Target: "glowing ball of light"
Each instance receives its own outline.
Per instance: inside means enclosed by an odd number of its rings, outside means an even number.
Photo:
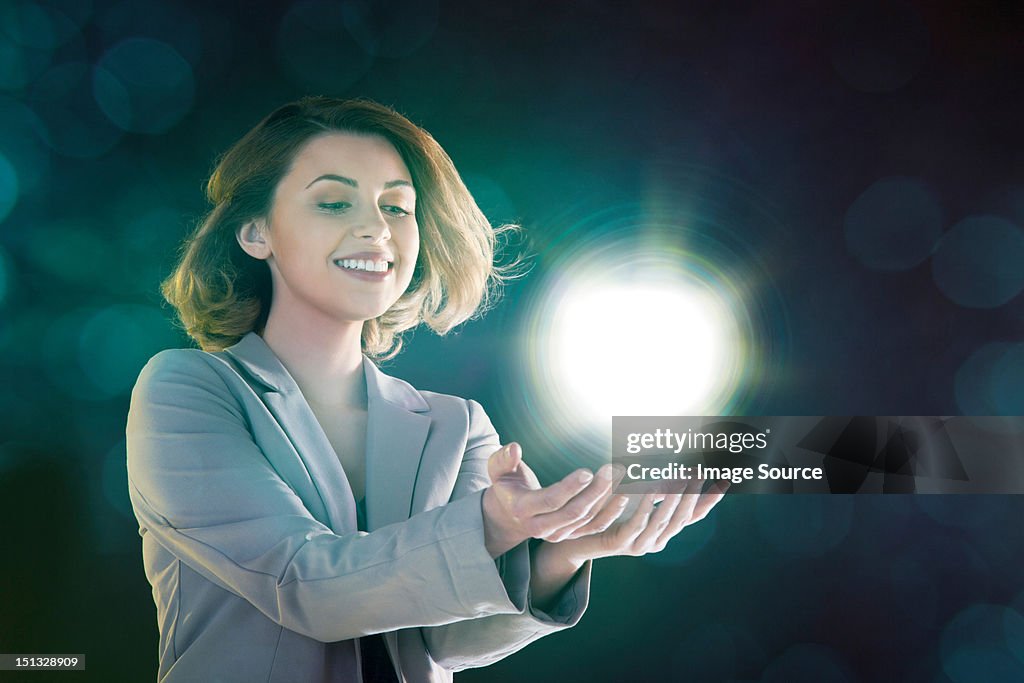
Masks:
[[[703,409],[729,374],[724,371],[736,356],[735,328],[723,313],[721,305],[709,293],[684,283],[637,283],[578,287],[554,305],[551,327],[554,374],[559,384],[573,394],[582,407],[597,414],[674,414]]]
[[[612,415],[688,415],[719,414],[725,410],[740,378],[747,353],[731,290],[713,279],[706,266],[680,259],[678,254],[665,255],[637,250],[628,252],[610,248],[593,258],[588,255],[554,269],[555,274],[543,289],[545,297],[535,309],[526,354],[538,400],[551,408],[548,414],[557,414],[567,431],[608,428]]]
[[[782,373],[789,334],[786,308],[773,279],[780,266],[777,241],[764,239],[777,227],[773,218],[732,185],[713,182],[701,171],[680,176],[662,173],[642,201],[596,207],[584,200],[547,219],[528,250],[537,254],[536,267],[519,302],[517,333],[505,339],[512,357],[502,365],[502,390],[495,396],[507,421],[504,438],[523,442],[525,456],[542,481],[563,477],[569,467],[594,467],[610,457],[612,417],[635,415],[669,416],[762,415],[774,391],[787,383]],[[757,231],[743,227],[756,220]]]

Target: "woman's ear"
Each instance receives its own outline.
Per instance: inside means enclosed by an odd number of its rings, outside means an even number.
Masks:
[[[261,260],[265,260],[270,257],[272,253],[270,248],[265,221],[255,219],[240,226],[236,232],[236,239],[243,250],[252,257]]]

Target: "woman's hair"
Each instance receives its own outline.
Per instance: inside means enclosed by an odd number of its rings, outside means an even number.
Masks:
[[[362,337],[363,352],[375,359],[391,358],[401,349],[400,333],[423,322],[442,335],[492,303],[499,284],[510,277],[515,264],[497,267],[493,258],[498,234],[518,229],[514,224],[493,228],[472,197],[447,154],[431,135],[389,107],[367,100],[308,97],[273,111],[223,155],[207,183],[207,195],[213,207],[182,246],[181,258],[174,272],[161,284],[164,297],[176,310],[187,333],[206,351],[217,351],[232,345],[248,332],[261,330],[266,322],[273,292],[268,264],[245,253],[236,240],[236,230],[253,219],[270,215],[274,191],[300,149],[313,137],[335,132],[382,136],[394,146],[409,170],[417,194],[416,211],[421,247],[411,284],[395,304],[380,317],[364,322]]]

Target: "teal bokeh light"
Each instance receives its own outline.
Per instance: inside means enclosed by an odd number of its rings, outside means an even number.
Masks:
[[[995,604],[979,603],[965,608],[947,624],[942,635],[940,650],[943,670],[953,683],[988,683],[992,681],[1015,681],[1024,680],[1024,616],[1009,607]]]
[[[999,524],[999,520],[1004,519],[1013,514],[1013,503],[1005,496],[974,496],[916,495],[913,500],[926,515],[938,523],[970,533],[980,534],[986,529]],[[1014,454],[1001,454],[1010,457]]]
[[[858,679],[837,652],[831,648],[817,643],[797,643],[789,647],[764,669],[760,683],[856,683]]]
[[[0,90],[8,90],[15,91],[23,88],[30,84],[36,76],[48,67],[52,59],[52,50],[28,48],[18,44],[5,34],[0,33]]]
[[[491,178],[485,175],[474,173],[463,173],[462,177],[477,204],[493,224],[498,225],[516,221],[519,212],[514,203],[503,187]]]
[[[386,4],[387,11],[381,11],[380,4],[369,0],[341,0],[340,4],[345,25],[349,33],[365,52],[371,55],[392,58],[406,57],[414,53],[431,38],[437,27],[439,11],[438,0],[392,0]]]
[[[117,44],[102,57],[93,74],[93,92],[99,106],[111,121],[126,131],[139,133],[156,134],[167,131],[180,121],[192,108],[195,88],[191,65],[172,47],[162,42],[146,38],[130,38]]]
[[[14,281],[14,275],[13,266],[9,257],[3,248],[0,246],[0,309],[4,306],[6,302],[10,288],[9,283]]]
[[[887,271],[906,270],[918,265],[930,256],[942,234],[943,214],[936,195],[922,179],[895,176],[881,179],[873,184],[856,199],[847,211],[844,223],[847,248],[861,263],[870,268]]]
[[[698,625],[674,644],[672,661],[678,672],[678,680],[708,681],[729,681],[738,680],[738,672],[744,652],[732,627],[725,623],[710,621],[715,615],[708,615]]]
[[[22,194],[37,187],[49,171],[51,163],[50,154],[47,143],[48,136],[45,126],[38,116],[26,105],[12,98],[0,96],[0,152],[17,172],[19,190]]]
[[[957,404],[964,415],[987,416],[1024,415],[1024,343],[993,342],[984,345],[974,351],[956,372],[954,383]]]
[[[180,211],[153,201],[147,206],[139,205],[133,213],[118,211],[125,214],[123,221],[118,221],[122,228],[118,243],[122,251],[122,258],[118,259],[116,267],[120,273],[119,282],[128,289],[144,295],[149,299],[158,300],[160,283],[170,272],[171,265],[169,261],[180,239],[184,222]]]
[[[158,351],[175,343],[167,320],[159,309],[144,306],[128,305],[116,305],[98,311],[87,320],[81,328],[78,343],[78,361],[83,374],[89,379],[100,395],[107,396],[123,395],[129,392],[146,361]]]
[[[134,519],[128,492],[128,481],[126,465],[126,442],[122,440],[107,452],[103,459],[101,477],[101,485],[103,496],[107,503],[121,515],[129,519]]]
[[[1024,415],[1024,343],[1019,343],[1011,346],[996,363],[994,369],[992,387],[992,395],[994,403],[999,415]]]
[[[0,154],[0,224],[4,221],[17,202],[19,191],[18,175],[16,170],[3,154]]]
[[[108,120],[97,104],[90,86],[91,67],[83,62],[69,62],[50,69],[37,79],[32,90],[32,99],[34,110],[45,122],[48,132],[47,142],[53,150],[66,156],[90,159],[100,157],[111,150],[123,135],[123,131]]]
[[[73,398],[89,401],[103,401],[128,394],[142,368],[151,357],[161,350],[179,345],[174,329],[161,310],[153,307],[130,304],[116,304],[105,307],[82,307],[57,318],[48,327],[40,343],[40,363],[51,383]]]
[[[117,255],[103,238],[97,224],[85,219],[80,221],[63,221],[39,226],[25,236],[25,251],[28,258],[39,271],[53,278],[57,284],[92,288],[102,282],[106,274],[110,273]]]
[[[904,617],[926,627],[931,627],[939,612],[940,599],[939,590],[928,563],[920,559],[917,555],[907,553],[891,560],[889,568],[889,583],[892,593],[892,607]]]
[[[277,53],[280,63],[292,80],[310,92],[321,93],[341,93],[361,79],[373,64],[373,57],[361,47],[348,31],[340,1],[308,0],[295,3],[281,20],[277,36]]]
[[[194,66],[198,65],[204,47],[202,38],[203,31],[199,20],[187,3],[162,0],[121,0],[100,10],[94,21],[105,45],[113,45],[130,38],[147,38],[170,46]],[[223,35],[217,35],[216,40],[231,41],[231,33],[227,32]],[[207,3],[210,8],[214,8],[220,3]]]
[[[4,34],[14,43],[24,47],[45,50],[51,50],[65,44],[79,33],[78,27],[74,21],[61,10],[43,3],[15,0],[0,5],[0,25]]]
[[[839,546],[848,537],[853,521],[854,504],[851,496],[799,495],[795,496],[754,496],[755,516],[758,530],[763,538],[783,556],[811,558],[818,557]]]
[[[969,217],[958,223],[944,235],[932,260],[933,279],[944,295],[961,306],[972,308],[994,308],[1004,305],[1024,290],[1024,231],[1010,221],[997,216],[981,215]]]

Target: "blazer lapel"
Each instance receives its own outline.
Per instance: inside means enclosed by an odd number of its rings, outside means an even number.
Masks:
[[[368,403],[366,495],[367,499],[367,524],[370,531],[411,517],[415,488],[431,420],[427,413],[429,406],[420,394],[406,382],[389,376],[380,371],[368,358],[364,357]]]
[[[293,379],[273,352],[257,334],[249,333],[240,342],[226,350],[247,372],[252,378],[258,380],[266,389],[261,395],[262,400],[290,441],[316,492],[315,500],[309,495],[302,497],[313,516],[337,533],[355,532],[357,525],[355,500],[343,468],[317,419]],[[275,459],[267,453],[276,469],[289,481],[294,481],[295,463]]]
[[[356,531],[357,521],[354,496],[342,465],[312,410],[296,388],[295,392],[269,393],[264,395],[264,402],[289,436],[300,458],[304,463],[316,488],[327,515],[327,525],[337,534]]]
[[[409,383],[384,374],[364,355],[363,362],[368,402],[366,445],[366,470],[367,527],[371,530],[408,519],[413,511],[414,494],[430,426],[429,405]],[[251,332],[235,345],[225,350],[252,379],[263,385],[262,400],[288,437],[316,491],[316,497],[304,496],[304,500],[315,517],[339,534],[354,532],[357,527],[355,500],[343,468],[323,430],[295,382],[276,356],[259,335]],[[271,462],[290,481],[294,481],[296,462]]]

